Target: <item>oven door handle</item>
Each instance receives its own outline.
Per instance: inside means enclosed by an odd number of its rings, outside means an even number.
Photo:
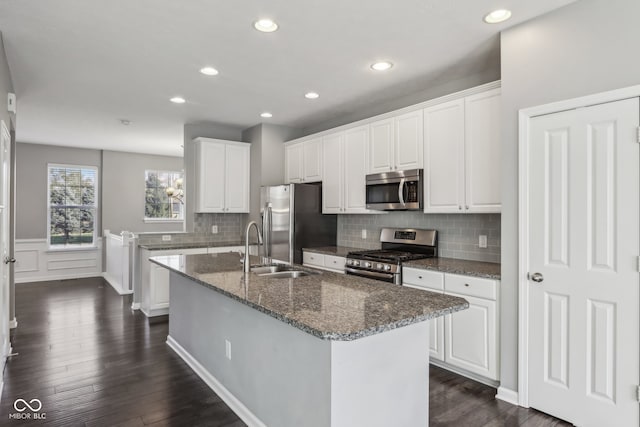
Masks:
[[[405,178],[402,178],[400,181],[398,191],[398,195],[400,203],[404,206],[406,206],[406,204],[404,198],[404,194]]]
[[[392,273],[382,273],[366,270],[360,270],[347,267],[345,267],[345,272],[360,275],[365,275],[369,276],[382,278],[387,279],[393,278],[394,274]]]

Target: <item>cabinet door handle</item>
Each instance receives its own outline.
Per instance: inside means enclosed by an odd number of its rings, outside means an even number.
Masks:
[[[471,286],[467,283],[466,282],[464,286],[467,287]]]
[[[16,261],[16,259],[14,258],[5,257],[4,262],[6,263],[4,264],[15,263]]]
[[[460,204],[459,206],[459,210],[462,210],[462,206]]]
[[[419,279],[423,279],[423,276],[418,276]]]
[[[465,206],[466,210],[469,210],[469,206],[467,206],[469,205]]]

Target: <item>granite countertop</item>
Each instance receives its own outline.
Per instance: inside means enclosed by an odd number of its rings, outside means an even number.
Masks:
[[[409,267],[421,269],[437,271],[445,273],[450,273],[497,280],[501,279],[501,264],[497,263],[464,260],[449,258],[441,258],[437,257],[411,261],[403,263],[403,267]]]
[[[239,246],[244,246],[244,243],[239,241],[229,242],[172,242],[168,241],[164,242],[149,244],[143,244],[137,245],[141,248],[153,251],[158,250],[189,249],[194,248],[224,247]]]
[[[304,251],[317,253],[327,255],[337,256],[342,257],[346,257],[349,252],[360,251],[364,250],[361,248],[357,248],[341,246],[325,246],[323,247],[303,248],[302,250]]]
[[[348,341],[380,333],[468,308],[468,302],[462,298],[406,287],[399,286],[380,281],[324,271],[320,274],[304,276],[296,279],[282,278],[269,278],[251,273],[243,273],[239,255],[235,253],[157,256],[150,260],[202,285],[236,300],[266,314],[322,339]],[[253,262],[257,264],[258,257],[251,257]]]

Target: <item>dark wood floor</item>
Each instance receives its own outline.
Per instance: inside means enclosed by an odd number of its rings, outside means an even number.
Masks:
[[[149,322],[141,312],[131,311],[131,298],[118,296],[102,278],[20,284],[16,291],[16,310],[19,326],[12,333],[13,349],[19,354],[10,358],[4,372],[5,383],[0,404],[0,425],[92,426],[245,426],[243,422],[165,344],[168,328],[167,317]],[[566,424],[536,411],[516,407],[493,399],[496,390],[432,366],[431,372],[430,426],[553,426]],[[41,400],[46,419],[35,421],[9,419],[9,414],[16,413],[13,404],[17,398]]]

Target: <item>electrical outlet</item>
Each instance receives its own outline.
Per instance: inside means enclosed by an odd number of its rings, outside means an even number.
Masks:
[[[218,227],[217,225],[213,225],[212,224],[211,229],[212,234],[217,234],[218,232]]]
[[[171,235],[162,235],[162,241],[171,241]]]
[[[479,235],[479,248],[487,248],[487,236],[485,235]]]
[[[367,237],[367,231],[366,229],[362,229],[361,231],[361,235],[362,239],[366,239]]]
[[[227,358],[227,359],[231,360],[231,344],[229,340],[225,340],[225,354]]]

